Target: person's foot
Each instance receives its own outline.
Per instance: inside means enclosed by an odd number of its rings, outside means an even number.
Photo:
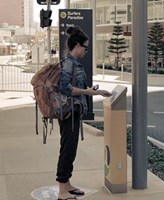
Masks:
[[[76,199],[76,196],[74,195],[72,195],[68,192],[62,192],[64,193],[59,193],[58,200],[71,200]]]
[[[81,190],[77,188],[74,188],[74,189],[67,191],[71,194],[76,195],[84,195],[85,194],[84,191]]]
[[[70,182],[67,182],[67,190],[70,194],[77,195],[84,195],[85,194],[84,191],[80,190],[80,189],[73,186],[72,186]]]

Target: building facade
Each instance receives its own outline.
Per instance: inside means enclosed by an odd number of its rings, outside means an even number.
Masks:
[[[6,23],[10,26],[16,26],[23,27],[29,25],[27,26],[32,26],[33,20],[33,12],[32,1],[34,0],[13,0],[15,1],[7,0],[1,0],[0,5],[0,22],[1,28],[3,24]]]
[[[0,55],[13,55],[15,52],[15,47],[16,43],[28,43],[30,40],[32,34],[34,34],[33,25],[33,0],[16,0],[12,1],[6,0],[1,0],[0,5]]]
[[[96,47],[97,57],[97,63],[100,64],[104,62],[111,62],[111,64],[114,60],[114,56],[110,53],[108,51],[108,46],[109,46],[108,42],[112,35],[113,28],[115,21],[120,21],[122,26],[123,26],[124,32],[124,36],[129,47],[127,50],[128,51],[121,56],[128,62],[131,60],[132,45],[131,44],[131,34],[132,12],[132,0],[95,0],[96,8],[96,43],[97,49]],[[164,25],[164,0],[147,0],[148,12],[148,28],[150,28],[152,24],[156,21],[157,21]],[[71,0],[70,2],[71,8],[90,8],[90,6],[93,0]]]
[[[16,27],[16,25],[21,27],[24,26],[24,0],[16,0],[12,1],[8,0],[1,0],[0,7],[0,24],[7,23],[10,25],[15,25]]]

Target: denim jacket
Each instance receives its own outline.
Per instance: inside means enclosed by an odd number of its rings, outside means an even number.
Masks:
[[[60,90],[62,94],[69,96],[71,96],[72,91],[74,86],[78,88],[84,89],[86,88],[86,84],[87,76],[84,70],[84,68],[81,63],[72,56],[73,55],[68,54],[68,55],[62,62],[62,68],[60,80]],[[86,113],[88,108],[87,103],[86,96],[84,95],[79,95],[77,96],[73,96],[74,99],[76,99],[80,100],[83,105],[84,109],[84,113]],[[73,74],[74,72],[75,81],[75,85],[72,85],[73,78]]]

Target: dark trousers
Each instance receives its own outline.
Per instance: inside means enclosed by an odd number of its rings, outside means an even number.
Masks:
[[[73,163],[75,159],[77,151],[79,136],[80,117],[79,112],[74,112],[74,128],[72,131],[72,115],[68,118],[64,120],[59,120],[60,132],[61,137],[60,142],[60,153],[57,168],[57,176],[56,180],[62,183],[67,183],[72,175],[73,167]]]

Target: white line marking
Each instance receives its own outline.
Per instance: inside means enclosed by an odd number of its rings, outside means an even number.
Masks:
[[[103,109],[93,109],[93,111],[102,112],[103,112]],[[131,113],[132,111],[131,110],[127,110],[127,112]]]
[[[153,125],[149,125],[146,127],[155,128],[157,127]]]
[[[147,127],[151,128],[155,128],[157,127],[153,125],[149,125]],[[132,125],[131,124],[127,124],[127,127],[131,127]]]
[[[152,112],[155,114],[164,114],[164,112],[156,111]],[[92,111],[103,112],[103,109],[92,109],[94,110]],[[132,110],[127,110],[126,112],[128,113],[132,113]]]
[[[155,114],[164,114],[164,112],[156,111],[152,112]]]
[[[103,112],[103,109],[93,109],[93,111],[102,112]]]

